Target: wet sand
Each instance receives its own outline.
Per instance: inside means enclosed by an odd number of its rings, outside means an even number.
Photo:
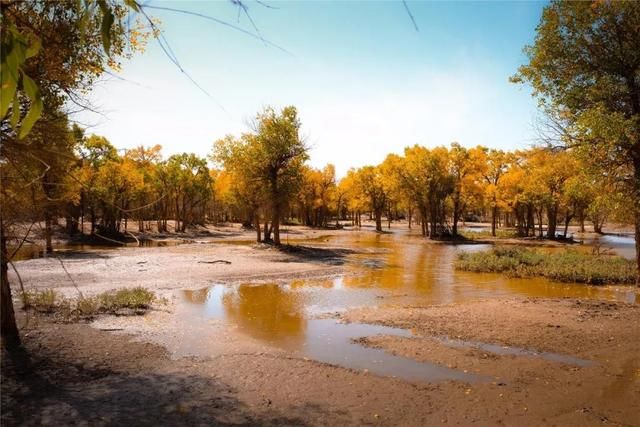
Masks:
[[[459,425],[640,425],[640,306],[621,302],[577,299],[500,296],[450,304],[413,304],[382,298],[380,304],[364,306],[332,315],[339,322],[390,326],[412,332],[406,336],[380,335],[353,338],[357,345],[478,376],[481,380],[432,382],[380,376],[368,370],[348,368],[315,360],[284,345],[272,345],[257,335],[245,334],[242,328],[266,321],[261,317],[251,317],[233,327],[212,317],[193,322],[194,313],[176,299],[180,288],[197,290],[222,281],[232,287],[244,282],[290,283],[294,280],[343,274],[353,249],[330,242],[314,251],[283,252],[261,246],[190,244],[173,247],[127,248],[66,254],[62,260],[77,286],[87,294],[114,288],[143,285],[169,298],[169,305],[158,305],[148,314],[136,317],[101,317],[91,324],[54,324],[46,317],[20,316],[26,352],[13,357],[3,352],[2,425],[64,425],[75,423],[92,425],[155,424],[188,425],[428,425],[445,423]],[[55,288],[70,296],[77,292],[56,258],[19,261],[18,266],[27,287]],[[296,307],[275,301],[280,318],[293,328]],[[542,351],[572,357],[561,361],[543,357]],[[232,264],[206,264],[221,259]]]

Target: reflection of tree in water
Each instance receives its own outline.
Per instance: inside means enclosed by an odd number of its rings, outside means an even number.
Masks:
[[[183,290],[184,297],[186,301],[195,304],[204,304],[207,300],[210,288],[202,288],[204,289],[192,290]]]
[[[240,329],[255,338],[288,348],[299,348],[305,339],[306,322],[302,314],[303,306],[302,295],[294,291],[288,290],[275,284],[259,285],[250,285],[244,284],[223,294],[222,300],[226,317],[239,326]]]

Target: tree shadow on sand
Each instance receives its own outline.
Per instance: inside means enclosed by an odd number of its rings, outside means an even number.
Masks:
[[[2,369],[2,425],[119,425],[297,425],[305,425],[305,408],[292,408],[295,415],[284,415],[268,408],[259,417],[235,396],[235,390],[216,379],[180,372],[161,373],[147,370],[139,373],[119,372],[110,369],[89,367],[45,357],[34,357],[22,348],[10,351],[3,350]],[[315,416],[323,408],[314,408]]]
[[[281,245],[278,249],[282,252],[292,256],[294,259],[284,260],[281,262],[303,262],[316,261],[334,265],[343,265],[345,261],[345,256],[356,253],[358,252],[354,250],[345,248],[323,248],[299,245]]]

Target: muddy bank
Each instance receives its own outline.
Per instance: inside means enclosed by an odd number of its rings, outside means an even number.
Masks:
[[[527,298],[492,300],[441,306],[353,310],[341,317],[343,321],[368,322],[409,329],[416,335],[410,339],[379,336],[360,339],[359,344],[384,349],[394,354],[437,363],[453,368],[491,376],[503,388],[497,395],[483,384],[472,387],[472,392],[479,391],[481,406],[488,405],[496,417],[507,424],[530,425],[586,425],[604,423],[619,425],[638,425],[640,410],[640,307],[623,303],[566,299],[545,299]]]

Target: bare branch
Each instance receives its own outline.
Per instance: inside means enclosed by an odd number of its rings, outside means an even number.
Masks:
[[[274,47],[283,52],[293,56],[293,54],[284,48],[268,40],[262,38],[258,35],[232,24],[214,17],[190,11],[160,6],[145,5],[143,8],[162,10],[185,14],[198,17],[209,20],[228,27],[254,38],[264,41],[268,45]]]
[[[406,11],[409,16],[416,31],[417,32],[419,32],[419,29],[415,19],[408,5],[406,0],[402,0],[402,2]]]
[[[66,268],[61,258],[60,257],[56,257],[57,259],[60,263],[63,269],[71,282],[75,288],[78,292],[81,298],[83,298],[83,294],[82,293],[75,282],[70,274]]]

